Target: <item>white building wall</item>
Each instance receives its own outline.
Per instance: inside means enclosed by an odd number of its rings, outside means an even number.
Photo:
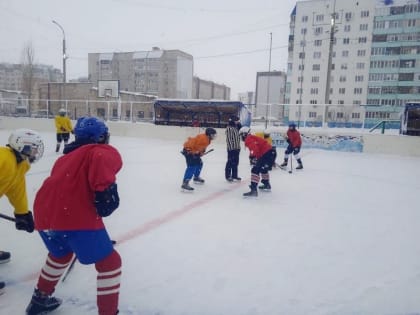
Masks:
[[[366,103],[369,67],[375,0],[332,0],[328,1],[320,0],[302,1],[297,3],[295,23],[290,32],[294,37],[293,50],[288,59],[288,83],[290,90],[287,97],[290,104],[309,104],[316,105],[325,103],[326,83],[328,65],[329,41],[332,14],[335,6],[336,17],[335,24],[335,35],[336,41],[333,47],[330,98],[331,104],[357,105]],[[317,111],[317,120],[322,120],[324,113],[324,108],[319,106],[311,107],[311,111]],[[291,120],[297,119],[296,112],[291,110],[290,115]],[[302,118],[307,118],[306,107],[303,107]],[[299,58],[304,52],[305,58]]]

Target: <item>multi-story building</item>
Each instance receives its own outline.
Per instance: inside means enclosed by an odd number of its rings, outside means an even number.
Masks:
[[[24,73],[22,64],[16,64],[0,63],[0,89],[12,90],[16,91],[20,91],[24,90],[24,82],[23,77]],[[57,69],[52,66],[39,64],[34,64],[32,71],[32,84],[39,84],[45,82],[61,82],[63,77],[61,71]]]
[[[251,91],[247,91],[249,92],[243,92],[238,94],[238,100],[244,104],[248,106],[254,106],[255,104],[255,92]]]
[[[393,1],[392,5],[376,7],[373,29],[372,48],[369,71],[368,91],[367,102],[368,105],[380,105],[403,106],[406,102],[415,101],[420,101],[420,3],[417,1]]]
[[[164,50],[154,47],[152,51],[145,51],[114,53],[88,53],[88,73],[90,82],[97,86],[99,80],[120,80],[120,90],[138,92],[157,96],[163,98],[192,98],[193,76],[193,56],[179,50]]]
[[[286,103],[290,104],[288,116],[289,120],[305,121],[307,125],[320,125],[324,122],[351,125],[361,125],[372,111],[359,105],[383,105],[400,106],[406,102],[420,99],[419,85],[420,41],[420,3],[416,0],[392,0],[386,1],[368,0],[364,1],[350,0],[313,0],[298,2],[291,15],[289,40],[288,75],[286,90]],[[394,119],[398,110],[391,110],[387,107],[384,114],[374,115],[380,119],[392,112],[390,119]]]
[[[286,90],[286,103],[303,105],[307,106],[290,106],[289,120],[300,120],[311,121],[318,124],[322,124],[326,117],[333,120],[339,119],[349,119],[353,106],[347,106],[344,111],[341,107],[327,106],[317,106],[317,104],[346,105],[359,105],[365,103],[367,92],[367,85],[375,0],[360,1],[356,0],[334,0],[326,1],[314,0],[312,1],[298,2],[291,16],[289,42],[288,70],[288,80]]]
[[[254,114],[257,117],[264,117],[265,119],[269,118],[273,120],[282,120],[284,115],[285,90],[286,82],[286,73],[279,71],[272,71],[268,72],[257,72],[256,81],[255,103]]]
[[[230,88],[223,84],[219,84],[212,81],[204,80],[198,77],[194,76],[193,81],[193,92],[192,99],[213,99],[230,100]]]

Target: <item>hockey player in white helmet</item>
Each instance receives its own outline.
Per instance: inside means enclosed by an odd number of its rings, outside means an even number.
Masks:
[[[64,142],[65,147],[68,143],[70,137],[70,133],[73,133],[73,129],[72,124],[68,116],[66,115],[67,111],[63,108],[62,107],[59,111],[57,116],[55,116],[56,138],[57,142],[56,146],[56,150],[57,154],[60,150],[61,141],[62,142]]]
[[[271,190],[269,172],[274,161],[275,157],[274,153],[270,144],[263,139],[254,135],[250,134],[250,127],[245,126],[240,129],[239,133],[245,145],[250,151],[250,155],[255,159],[255,163],[251,170],[251,182],[250,186],[251,191],[243,194],[244,197],[254,197],[258,196],[257,187],[257,186],[261,179],[262,185],[258,187],[261,191],[267,191]]]
[[[9,137],[7,145],[0,147],[0,197],[6,196],[14,209],[15,223],[16,229],[25,231],[32,233],[34,229],[34,224],[32,212],[29,209],[26,190],[25,175],[30,168],[30,164],[36,162],[42,157],[44,150],[44,144],[42,139],[38,133],[29,129],[19,129],[12,132]],[[9,261],[11,256],[9,252],[0,251],[0,263],[5,263]],[[0,282],[0,294],[5,286],[5,282]]]

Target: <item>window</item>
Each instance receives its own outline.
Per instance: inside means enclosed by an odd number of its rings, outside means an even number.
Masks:
[[[355,82],[363,82],[364,80],[364,76],[362,75],[356,75],[355,78]]]
[[[320,59],[321,57],[321,52],[319,51],[317,51],[313,53],[313,58],[316,59]]]
[[[367,11],[361,11],[361,17],[364,18],[365,17],[369,17],[369,11],[365,10]]]
[[[314,42],[314,46],[321,46],[322,44],[322,40],[315,40]]]
[[[297,88],[297,94],[299,95],[303,93],[303,89],[299,88]]]
[[[317,95],[318,93],[318,88],[311,88],[310,90],[310,94],[315,95],[313,94]]]
[[[360,24],[359,28],[360,30],[361,31],[367,31],[368,29],[368,24]]]
[[[339,94],[345,94],[345,88],[339,88]]]
[[[319,81],[319,76],[313,76],[312,79],[312,83],[318,83]]]
[[[316,112],[309,112],[308,115],[309,113],[309,118],[316,118],[317,114],[316,116]]]
[[[352,113],[352,119],[360,119],[360,113]],[[356,103],[355,105],[357,105]]]
[[[344,28],[344,32],[350,32],[351,30],[351,26],[349,25],[345,25]]]
[[[320,69],[320,64],[313,64],[313,68],[312,66],[313,71],[319,71]]]
[[[302,64],[298,66],[298,70],[303,71],[304,69],[304,64],[303,66]]]
[[[345,15],[346,22],[347,21],[351,20],[352,16],[352,13],[351,12],[346,12]]]
[[[298,78],[298,82],[303,82],[303,76],[299,76]]]
[[[342,65],[341,63],[341,69],[343,70],[347,70],[348,66],[347,67],[347,63],[343,63]]]
[[[308,16],[302,16],[302,22],[304,23],[308,22]]]
[[[366,55],[366,50],[358,50],[357,52],[357,56],[360,57],[362,57]]]
[[[366,43],[367,41],[367,37],[359,37],[358,39],[358,43]]]
[[[339,82],[346,82],[346,76],[342,75],[341,77],[340,75]]]
[[[302,28],[301,30],[301,34],[304,35],[307,33],[307,29],[306,28]]]
[[[323,28],[321,27],[316,27],[314,31],[314,32],[315,35],[319,35],[323,33]]]
[[[320,14],[318,15],[316,15],[316,22],[323,22],[324,20],[324,15]]]
[[[364,89],[360,88],[354,88],[354,94],[362,94],[362,90]]]
[[[305,57],[305,53],[304,52],[300,52],[299,55],[299,59],[304,59]]]
[[[137,118],[144,119],[144,111],[138,111],[137,114]]]
[[[349,51],[348,50],[344,50],[343,52],[342,50],[342,57],[348,57],[349,55]]]
[[[348,38],[343,38],[343,44],[347,45],[348,44],[350,43],[350,39]]]
[[[357,63],[356,64],[356,68],[359,69],[364,69],[365,68],[365,64],[363,63],[359,63],[361,62]]]
[[[313,104],[317,104],[317,100],[310,100],[310,104],[315,105]],[[316,117],[316,116],[315,115],[315,117]]]
[[[344,117],[344,113],[342,112],[337,112],[336,114],[336,118],[339,119],[343,119]]]

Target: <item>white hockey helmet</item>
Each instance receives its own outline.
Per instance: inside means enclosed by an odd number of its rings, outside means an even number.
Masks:
[[[16,151],[21,154],[22,158],[27,158],[30,163],[34,163],[40,159],[43,155],[44,151],[44,144],[42,139],[40,135],[35,131],[28,129],[17,129],[10,134],[8,141],[9,146]]]
[[[270,136],[271,132],[272,131],[268,128],[266,128],[266,130],[265,128],[263,132],[264,136]]]
[[[243,141],[250,132],[250,127],[246,126],[244,126],[240,128],[239,133],[239,135],[242,137]]]
[[[250,128],[248,126],[244,126],[240,128],[239,133],[240,134],[248,134],[250,132]]]
[[[60,116],[64,116],[66,114],[66,110],[64,108],[60,108],[58,112]]]

